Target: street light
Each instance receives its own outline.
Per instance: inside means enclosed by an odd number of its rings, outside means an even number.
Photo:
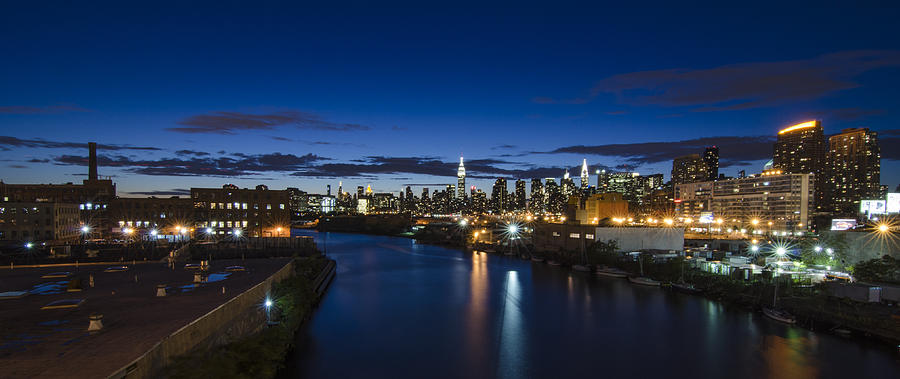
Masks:
[[[824,249],[820,246],[815,246],[814,249],[814,251],[818,253],[822,251]]]
[[[85,225],[81,227],[81,229],[82,233],[86,234],[89,233],[90,229],[87,225]]]
[[[787,252],[785,248],[783,247],[777,247],[775,252],[779,257],[783,257]]]
[[[889,224],[883,223],[878,226],[878,231],[882,233],[884,233],[890,230]]]
[[[26,242],[25,244],[25,248],[27,249],[31,249],[33,247],[33,243],[31,242]]]

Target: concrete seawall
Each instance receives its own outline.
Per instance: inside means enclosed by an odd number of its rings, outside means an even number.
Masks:
[[[258,331],[265,325],[265,314],[260,305],[274,283],[278,282],[294,274],[294,262],[292,261],[261,282],[164,338],[141,356],[108,376],[112,378],[149,378],[170,364],[175,357],[185,354],[196,348],[208,348],[224,344]]]

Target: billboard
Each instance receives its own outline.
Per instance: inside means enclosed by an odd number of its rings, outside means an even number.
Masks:
[[[831,230],[836,231],[848,230],[856,228],[857,224],[856,219],[832,219]]]
[[[860,213],[870,214],[868,215],[885,214],[886,212],[886,200],[860,200]]]
[[[900,213],[900,193],[888,193],[887,196],[886,209],[887,213]]]
[[[713,212],[702,212],[700,213],[699,222],[701,223],[705,223],[710,224],[708,223],[713,223]]]

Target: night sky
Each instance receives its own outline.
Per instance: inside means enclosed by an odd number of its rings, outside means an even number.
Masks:
[[[820,119],[829,135],[849,127],[868,127],[879,132],[882,151],[882,182],[894,189],[900,181],[900,37],[897,8],[790,8],[783,2],[756,8],[614,8],[590,3],[562,6],[553,1],[541,6],[515,2],[492,6],[427,7],[425,3],[371,6],[349,2],[314,2],[315,6],[283,2],[147,3],[71,4],[4,1],[0,8],[0,177],[6,183],[80,182],[86,175],[87,141],[100,142],[100,175],[112,176],[122,196],[183,194],[191,187],[265,184],[274,189],[292,186],[320,194],[343,179],[346,192],[370,183],[376,191],[398,191],[405,186],[454,184],[459,154],[465,155],[470,183],[488,190],[493,178],[561,177],[567,167],[575,177],[584,157],[593,168],[670,174],[672,158],[718,144],[725,174],[757,173],[771,156],[774,137],[779,128],[810,119]]]

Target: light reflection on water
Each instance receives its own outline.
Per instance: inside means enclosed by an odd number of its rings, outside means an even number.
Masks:
[[[788,326],[699,297],[630,284],[624,280],[569,273],[566,269],[504,256],[470,253],[414,243],[408,239],[330,233],[328,254],[346,268],[334,281],[311,321],[298,336],[298,347],[283,377],[356,377],[379,378],[416,377],[445,378],[472,377],[672,377],[677,376],[747,378],[782,377],[849,377],[870,378],[893,377],[899,368],[896,352],[883,347]]]

